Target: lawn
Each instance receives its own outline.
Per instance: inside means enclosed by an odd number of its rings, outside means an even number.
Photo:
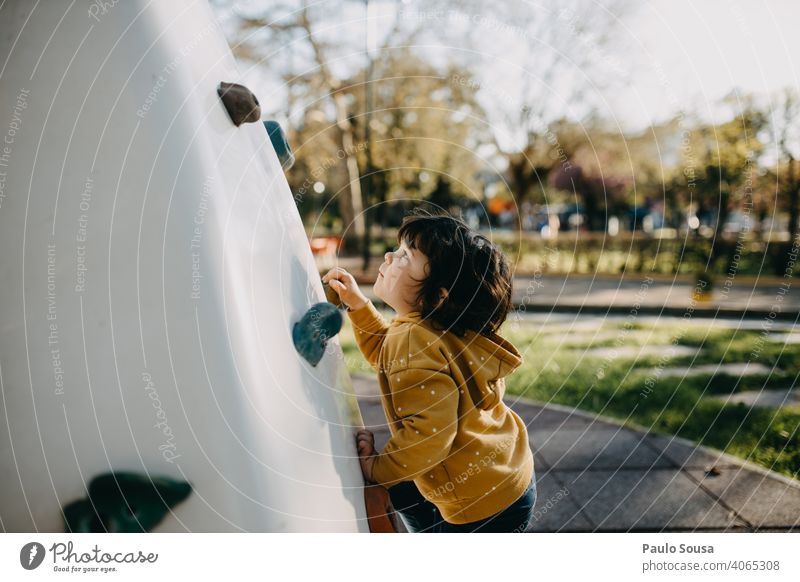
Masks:
[[[677,435],[726,452],[795,478],[800,478],[800,407],[758,408],[720,401],[720,395],[749,390],[788,388],[795,385],[800,364],[800,345],[767,341],[760,330],[738,330],[688,324],[678,319],[661,319],[657,323],[637,322],[631,324],[624,320],[599,320],[595,329],[570,329],[570,322],[546,325],[509,317],[499,332],[515,344],[524,357],[524,364],[507,379],[507,392],[544,402],[564,404],[618,419],[624,423],[671,435]],[[721,373],[671,377],[662,372],[667,367],[692,367],[703,364],[748,363],[768,366],[770,373],[750,376],[733,376]],[[372,373],[356,346],[349,322],[346,317],[340,338],[350,373]],[[640,348],[644,346],[666,346],[653,355],[623,354],[622,348]],[[697,354],[668,356],[668,346],[699,347]],[[620,353],[596,356],[585,350],[598,347],[620,348]]]

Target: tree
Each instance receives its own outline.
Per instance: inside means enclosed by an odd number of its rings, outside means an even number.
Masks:
[[[505,80],[490,72],[499,69],[498,64],[509,61],[505,53],[490,55],[497,58],[488,64],[489,71],[476,86],[488,115],[487,122],[492,129],[491,140],[500,156],[507,163],[512,192],[518,206],[531,199],[537,187],[544,194],[546,175],[560,163],[570,158],[572,145],[552,126],[567,119],[590,122],[596,99],[602,101],[601,91],[612,83],[623,80],[630,72],[612,55],[622,20],[632,5],[628,0],[613,0],[601,3],[591,0],[573,0],[552,5],[542,4],[533,5],[515,0],[501,0],[498,4],[462,0],[453,4],[453,9],[487,23],[488,28],[499,29],[520,56],[504,69],[504,74],[514,74],[513,83],[500,84]],[[466,38],[470,46],[486,47],[485,31],[478,26],[473,28]],[[466,51],[467,59],[475,60],[474,51]],[[521,228],[518,214],[515,226]],[[454,44],[464,44],[459,38]]]
[[[788,227],[789,243],[783,255],[778,273],[782,273],[789,264],[792,244],[798,234],[798,218],[800,218],[800,152],[800,95],[792,89],[787,89],[778,96],[775,114],[771,116],[767,133],[776,152],[775,175],[777,183],[777,193],[784,198],[789,217]]]
[[[371,85],[371,104],[366,103],[367,93],[359,90],[353,93],[354,109],[362,113],[353,119],[359,139],[370,145],[358,152],[360,166],[370,169],[363,177],[370,182],[365,199],[367,224],[387,225],[386,203],[399,200],[424,199],[446,184],[452,198],[474,197],[478,186],[475,177],[482,164],[475,154],[475,141],[481,129],[482,113],[471,92],[452,82],[452,70],[447,67],[435,66],[407,47],[389,48],[375,61]],[[365,270],[368,263],[365,256]]]
[[[715,211],[714,232],[707,263],[710,267],[719,256],[724,228],[731,210],[744,204],[752,205],[752,182],[757,171],[758,160],[763,150],[763,145],[758,136],[766,126],[766,117],[753,104],[752,100],[733,94],[724,100],[736,110],[735,116],[727,122],[716,124],[702,124],[693,132],[690,149],[687,155],[696,156],[698,168],[696,188],[700,204]]]
[[[239,13],[239,31],[234,43],[234,54],[238,57],[266,67],[275,67],[278,62],[284,68],[282,76],[285,82],[292,85],[287,91],[289,96],[299,93],[308,104],[324,100],[330,105],[334,116],[339,148],[337,154],[344,162],[348,179],[347,187],[339,197],[339,209],[347,227],[344,244],[345,250],[354,251],[364,242],[366,231],[362,190],[361,171],[358,164],[358,146],[353,118],[359,113],[354,110],[349,95],[354,88],[343,80],[347,75],[342,73],[352,66],[352,55],[360,50],[354,46],[352,39],[331,38],[322,31],[328,23],[333,11],[342,11],[348,6],[347,2],[310,5],[307,0],[301,0],[299,7],[291,2],[270,4],[251,14]],[[400,25],[399,17],[395,16],[395,23],[383,39],[383,47],[408,42],[413,35]],[[359,3],[348,3],[362,9]],[[364,68],[362,63],[355,68]]]
[[[634,182],[636,175],[632,150],[636,150],[643,140],[635,137],[633,142],[612,125],[599,119],[590,119],[581,124],[563,119],[551,124],[552,140],[559,144],[559,150],[555,152],[545,150],[536,159],[543,160],[540,164],[541,172],[547,175],[548,184],[559,190],[571,193],[575,199],[583,208],[587,229],[591,231],[605,231],[608,215],[624,213],[635,200],[628,200],[629,195],[635,191]],[[641,159],[636,161],[639,166],[643,163]]]
[[[385,188],[376,190],[376,205],[398,198],[426,198],[436,186],[438,176],[445,176],[451,184],[454,196],[472,196],[478,185],[473,175],[481,165],[475,153],[477,137],[482,128],[481,118],[483,114],[472,93],[452,81],[452,69],[434,66],[406,47],[388,50],[376,64],[373,82],[374,105],[370,122],[372,142],[371,152],[376,174],[383,176]],[[354,119],[359,137],[365,140],[366,113]],[[364,112],[369,111],[363,102],[364,92],[353,93],[355,110]]]

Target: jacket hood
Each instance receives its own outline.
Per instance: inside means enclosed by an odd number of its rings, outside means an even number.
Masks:
[[[506,377],[522,364],[523,360],[522,355],[513,344],[496,333],[484,335],[469,332],[463,341],[469,354],[478,356],[476,360],[493,362],[494,366],[483,366],[488,368],[485,372],[486,382]],[[478,379],[481,375],[479,369]]]
[[[463,338],[451,333],[444,334],[439,330],[434,330],[449,347],[459,364],[469,369],[471,375],[478,384],[485,385],[491,385],[510,374],[522,364],[523,356],[513,344],[495,332],[484,336],[469,330]],[[421,324],[433,329],[424,322],[420,312],[416,311],[404,315],[395,317],[391,324],[412,323]]]

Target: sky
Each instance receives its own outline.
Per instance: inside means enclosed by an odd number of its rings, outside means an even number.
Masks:
[[[641,127],[669,116],[682,108],[694,108],[713,117],[715,102],[735,89],[760,94],[767,94],[789,86],[800,87],[800,0],[649,0],[641,3],[637,13],[625,23],[625,35],[631,41],[630,50],[638,56],[640,66],[631,78],[630,90],[619,92],[611,104],[615,114],[628,127]]]

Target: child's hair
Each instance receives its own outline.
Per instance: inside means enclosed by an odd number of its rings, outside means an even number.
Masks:
[[[502,252],[484,236],[473,231],[464,222],[445,213],[433,213],[417,207],[404,218],[398,232],[398,242],[405,241],[410,248],[422,251],[429,260],[428,276],[421,283],[417,299],[421,306],[420,312],[425,319],[434,323],[436,328],[451,331],[463,337],[467,329],[485,335],[496,332],[505,320],[512,305],[512,275],[506,259]],[[448,295],[440,305],[440,288],[447,289]]]

